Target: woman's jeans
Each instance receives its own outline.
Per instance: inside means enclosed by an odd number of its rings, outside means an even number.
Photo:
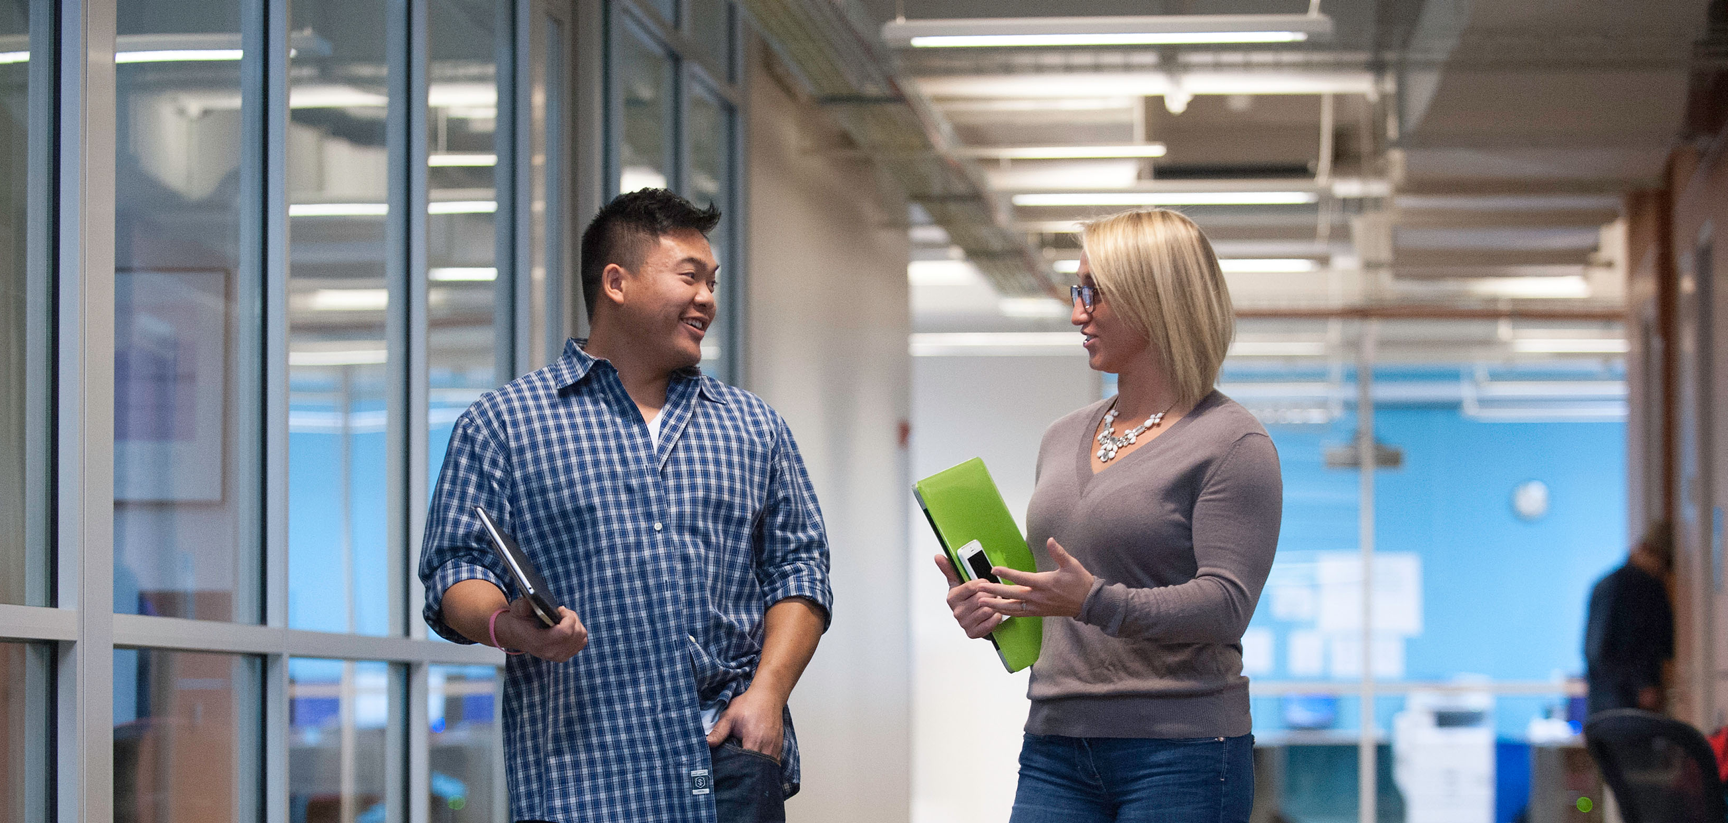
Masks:
[[[1251,811],[1254,786],[1252,736],[1173,739],[1125,738],[1079,738],[1026,733],[1020,759],[1019,781],[1010,823],[1130,823],[1247,823]]]

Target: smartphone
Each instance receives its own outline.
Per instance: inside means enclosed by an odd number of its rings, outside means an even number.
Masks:
[[[994,583],[1002,582],[991,572],[993,564],[985,553],[979,541],[973,540],[959,548],[956,552],[961,564],[960,573],[965,579],[981,579]]]
[[[486,532],[492,547],[506,567],[517,586],[541,621],[550,628],[558,625],[560,618],[559,605],[535,566],[510,535],[502,531],[482,507],[475,505],[475,510]]]

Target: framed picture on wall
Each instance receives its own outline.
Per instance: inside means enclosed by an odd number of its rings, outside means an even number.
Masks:
[[[133,502],[220,502],[224,476],[224,411],[226,399],[228,271],[116,271],[115,384],[115,500]]]

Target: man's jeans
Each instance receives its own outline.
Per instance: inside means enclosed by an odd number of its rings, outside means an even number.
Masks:
[[[1179,739],[1117,738],[1081,738],[1026,734],[1020,758],[1019,781],[1010,823],[1106,823],[1136,821],[1166,823],[1247,823],[1251,808],[1254,788],[1252,736]]]
[[[736,739],[729,739],[719,747],[711,749],[715,803],[718,823],[782,823],[785,819],[781,766],[778,760],[768,755],[743,748]]]

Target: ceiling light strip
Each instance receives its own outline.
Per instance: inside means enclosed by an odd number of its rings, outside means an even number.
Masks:
[[[238,61],[243,58],[243,49],[164,49],[157,50],[121,51],[115,53],[114,60],[116,64],[140,63]]]
[[[1093,159],[1156,158],[1165,156],[1167,149],[1164,143],[1136,144],[1017,146],[972,146],[959,149],[958,153],[963,156],[984,159],[1029,160],[1054,159]]]
[[[892,21],[882,27],[882,37],[891,47],[1053,47],[1131,45],[1203,45],[1237,43],[1288,43],[1331,37],[1333,26],[1330,16],[1315,14],[1181,15],[986,18]]]
[[[1308,39],[1307,33],[1288,31],[1259,31],[1255,32],[1196,32],[1188,33],[1134,32],[1112,33],[1007,35],[944,35],[911,37],[908,44],[914,48],[933,48],[1070,47],[1101,47],[1105,46],[1237,44],[1302,42]]]
[[[1038,207],[1205,205],[1303,205],[1318,202],[1318,196],[1315,192],[1285,191],[1246,192],[1087,192],[1065,193],[1030,193],[1013,195],[1012,201],[1015,206]]]

